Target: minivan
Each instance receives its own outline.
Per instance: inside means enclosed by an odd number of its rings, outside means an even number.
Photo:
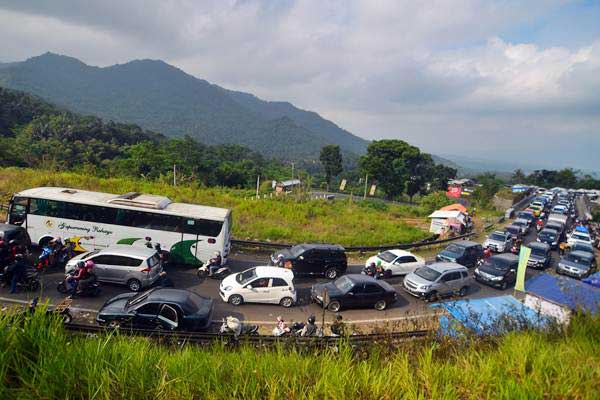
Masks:
[[[436,261],[441,262],[454,262],[467,267],[474,267],[483,256],[483,248],[481,244],[472,241],[464,240],[453,241],[450,245],[436,256]]]
[[[114,245],[104,249],[83,253],[74,257],[68,261],[65,267],[65,273],[70,273],[75,269],[78,261],[91,261],[95,264],[94,271],[98,281],[126,285],[132,292],[137,292],[152,285],[159,279],[163,269],[161,259],[157,251],[151,248],[126,245]]]
[[[457,294],[464,297],[468,292],[470,284],[470,279],[468,275],[468,270],[465,266],[452,262],[438,262],[420,268],[406,276],[403,283],[404,289],[413,296],[426,299],[428,301],[434,301],[444,296]]]
[[[324,276],[329,279],[335,279],[345,272],[347,268],[347,258],[344,247],[338,245],[318,244],[300,244],[273,254],[271,257],[271,264],[281,267],[287,268],[292,270],[295,277],[308,276]]]

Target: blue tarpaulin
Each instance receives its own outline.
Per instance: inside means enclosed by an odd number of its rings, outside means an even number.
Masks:
[[[582,282],[586,283],[595,287],[600,288],[600,271],[593,274],[586,278],[582,279]]]
[[[577,309],[595,314],[600,312],[600,290],[590,285],[575,279],[559,276],[555,276],[547,274],[541,274],[526,281],[525,288],[526,292],[552,302],[566,307],[572,310],[577,310]]]
[[[450,315],[440,317],[440,333],[446,335],[458,335],[457,322],[478,335],[489,334],[499,334],[509,330],[527,327],[542,327],[547,324],[548,319],[522,303],[512,296],[506,295],[504,296],[464,300],[435,304],[430,307],[435,308],[444,308]]]
[[[589,230],[584,226],[578,225],[577,227],[576,225],[575,231],[589,234]]]

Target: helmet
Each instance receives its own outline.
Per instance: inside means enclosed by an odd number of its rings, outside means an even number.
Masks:
[[[314,324],[316,320],[315,316],[314,315],[310,315],[307,320],[309,324]]]
[[[145,236],[145,241],[149,241],[148,242],[152,240],[152,238],[147,236],[146,238]]]
[[[13,239],[9,241],[9,245],[12,246],[14,246],[18,244],[16,240],[14,239]]]
[[[76,263],[76,267],[80,269],[85,267],[85,262],[81,260]]]
[[[216,257],[218,257],[222,254],[218,251],[215,251],[213,255]]]
[[[376,264],[378,267],[381,266],[382,262],[381,264],[381,260],[377,260],[377,264]]]
[[[88,259],[85,263],[85,268],[90,269],[94,268],[94,266],[95,266],[93,261],[89,260]]]
[[[19,253],[15,255],[15,259],[19,259],[20,260],[24,258],[24,255],[21,253]]]

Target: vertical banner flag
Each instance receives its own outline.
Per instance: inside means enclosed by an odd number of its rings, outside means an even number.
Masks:
[[[345,187],[346,187],[347,181],[346,179],[342,179],[339,190],[342,191],[344,191]]]
[[[528,261],[531,253],[531,249],[525,246],[521,246],[519,257],[519,261],[516,279],[515,290],[523,292],[525,291],[525,278],[527,266]]]
[[[372,196],[374,196],[376,191],[376,185],[372,185],[370,189],[369,195]]]

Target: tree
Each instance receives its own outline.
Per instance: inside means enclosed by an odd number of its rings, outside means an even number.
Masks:
[[[432,191],[446,191],[448,187],[448,181],[455,178],[457,173],[457,170],[442,164],[436,164],[433,168],[430,181]]]
[[[525,174],[522,169],[516,169],[512,175],[511,179],[513,183],[525,183],[527,179],[526,175]]]
[[[389,199],[394,198],[406,192],[411,197],[422,191],[428,179],[431,175],[431,169],[433,163],[429,155],[421,153],[419,149],[401,140],[382,140],[370,143],[367,150],[367,154],[359,160],[360,169],[376,180]]]
[[[321,150],[320,156],[320,160],[324,167],[326,176],[327,188],[328,192],[331,181],[332,177],[339,175],[343,171],[342,162],[343,162],[340,147],[337,145],[325,145]]]
[[[481,185],[476,188],[470,198],[479,206],[484,207],[488,206],[494,195],[498,192],[502,185],[502,181],[497,178],[495,174],[490,173],[486,173],[479,176],[475,180]]]

